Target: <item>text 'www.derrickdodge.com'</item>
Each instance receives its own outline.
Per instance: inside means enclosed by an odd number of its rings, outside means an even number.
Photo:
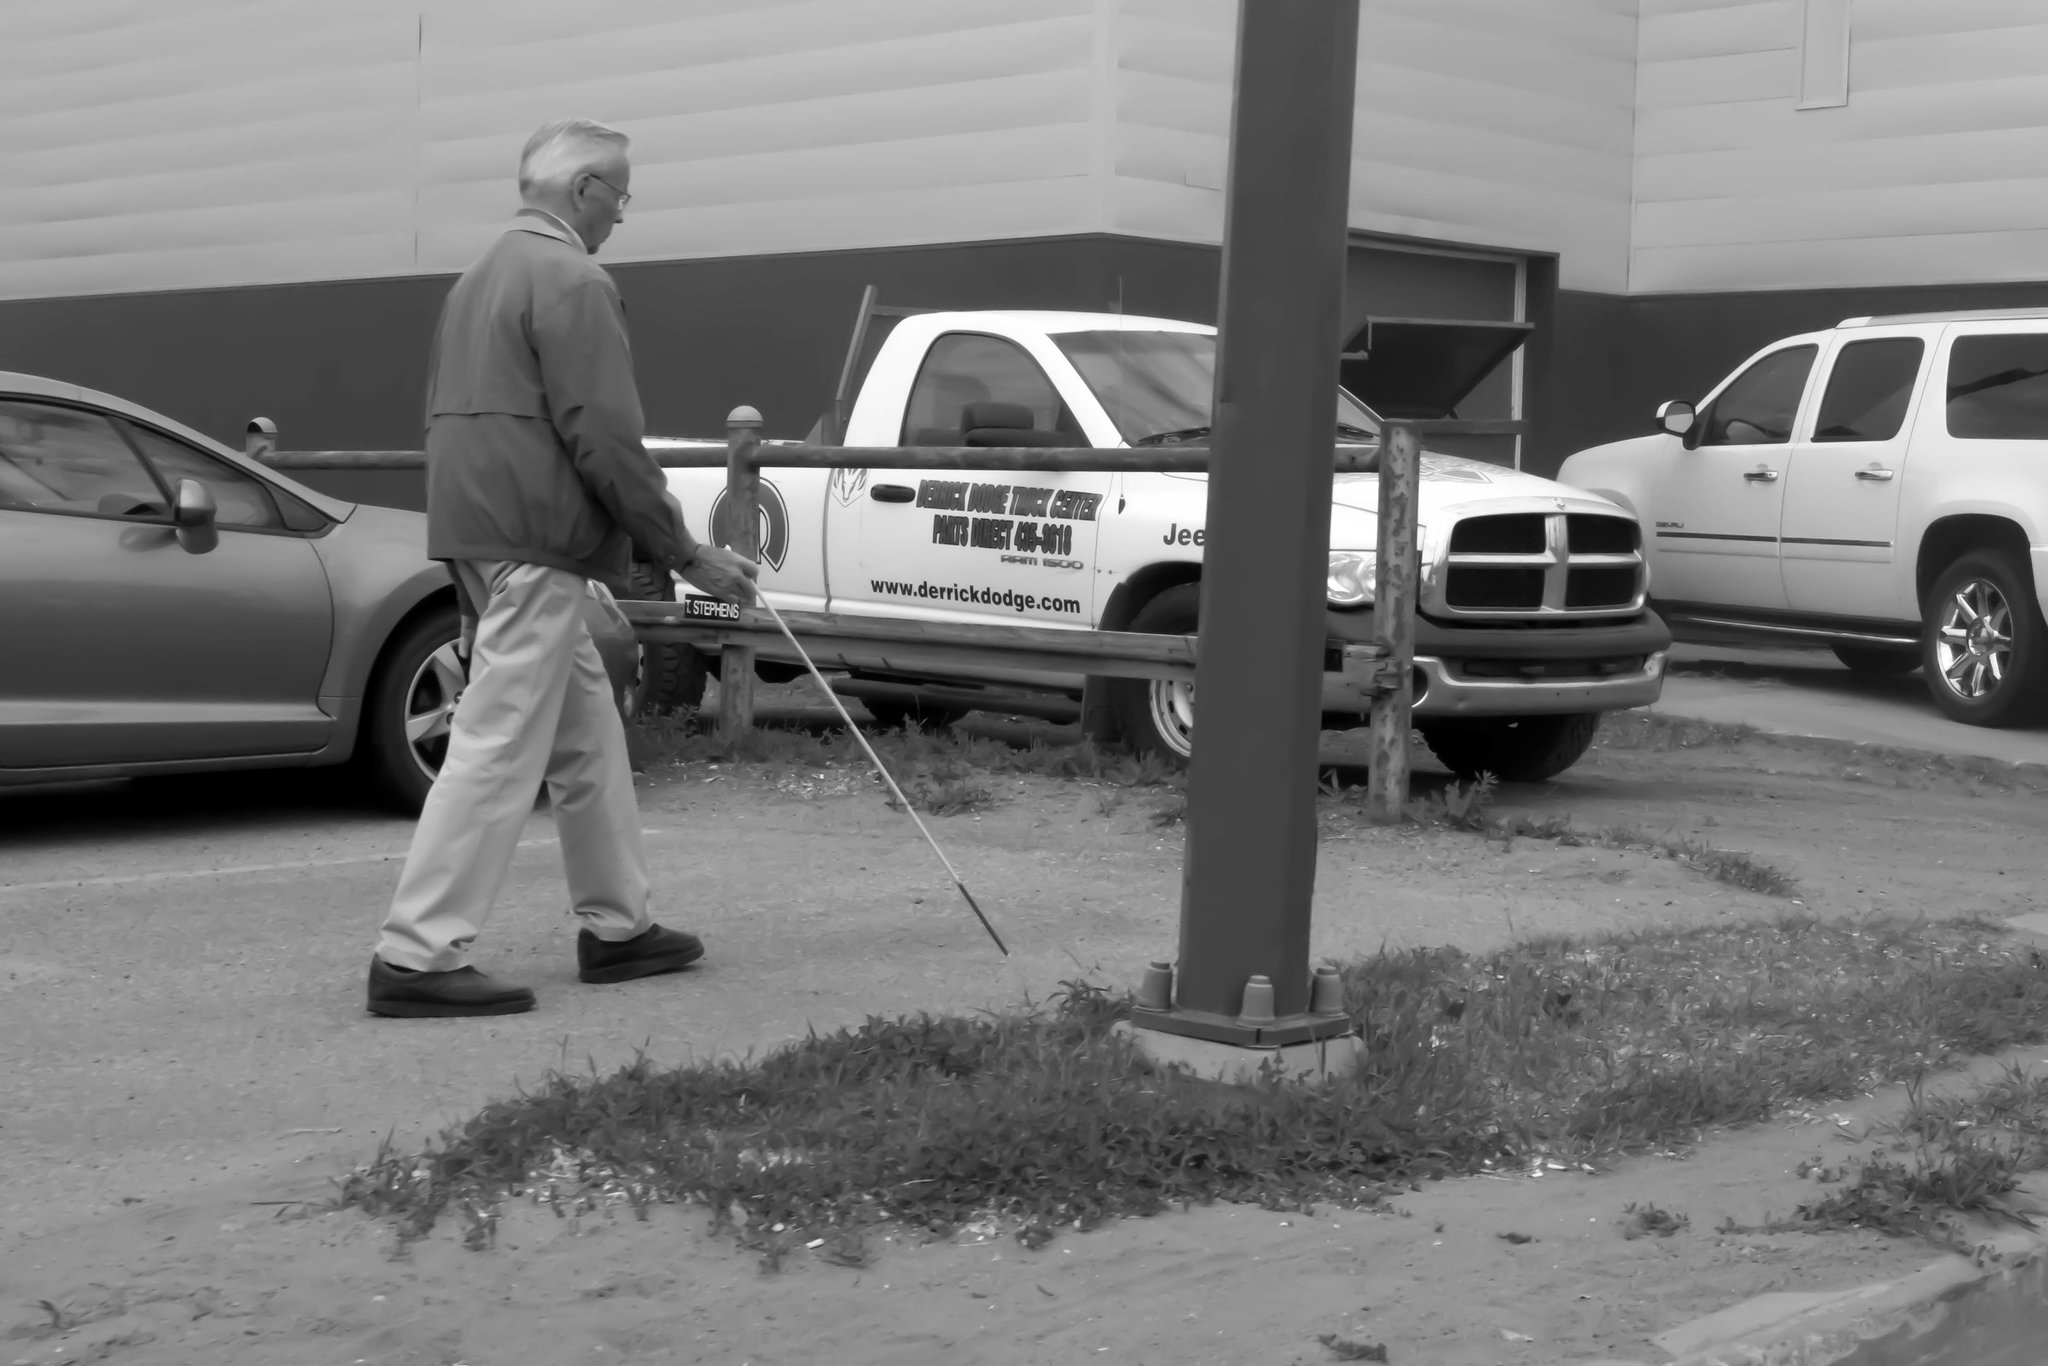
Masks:
[[[969,586],[871,580],[871,590],[877,594],[927,600],[1009,608],[1019,613],[1034,611],[1080,616],[1084,608],[1076,598],[1044,597],[1011,590]]]

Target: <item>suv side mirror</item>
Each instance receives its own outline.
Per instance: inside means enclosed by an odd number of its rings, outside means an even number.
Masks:
[[[1656,412],[1657,422],[1664,431],[1682,438],[1690,435],[1697,421],[1697,415],[1693,404],[1683,401],[1667,401],[1659,406]]]
[[[178,481],[172,518],[181,547],[195,555],[213,550],[218,542],[216,501],[208,488],[198,480],[187,478]]]

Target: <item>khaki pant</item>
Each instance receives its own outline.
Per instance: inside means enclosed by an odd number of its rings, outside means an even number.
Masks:
[[[584,579],[562,570],[514,562],[462,561],[454,566],[479,614],[468,685],[454,713],[446,757],[427,797],[376,952],[394,966],[430,972],[462,967],[503,882],[543,779],[547,783],[573,911],[600,940],[626,940],[648,929],[648,876],[623,727],[604,665],[580,614],[587,591]]]

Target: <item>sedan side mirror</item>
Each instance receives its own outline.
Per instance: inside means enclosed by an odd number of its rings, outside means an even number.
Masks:
[[[1668,433],[1682,437],[1688,436],[1695,426],[1697,419],[1695,408],[1691,403],[1683,401],[1668,401],[1659,406],[1656,415],[1659,426]]]
[[[216,501],[208,488],[198,480],[187,478],[178,481],[172,519],[181,548],[193,554],[207,553],[216,547],[218,540]]]

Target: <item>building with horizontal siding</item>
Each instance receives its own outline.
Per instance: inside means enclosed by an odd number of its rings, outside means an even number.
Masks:
[[[530,129],[564,113],[600,118],[634,137],[634,204],[603,255],[623,287],[653,430],[712,434],[735,404],[760,406],[774,435],[801,436],[830,403],[865,286],[889,306],[1092,308],[1213,320],[1224,200],[1236,0],[464,0],[9,0],[0,24],[10,63],[0,102],[0,365],[116,391],[233,441],[256,413],[278,421],[286,447],[416,447],[428,337],[445,288],[516,207],[513,166]],[[2022,0],[1362,0],[1346,317],[1427,349],[1472,328],[1527,322],[1529,341],[1440,417],[1440,444],[1545,472],[1578,447],[1643,429],[1658,399],[1694,396],[1769,338],[1864,312],[2048,302],[2048,5]]]

